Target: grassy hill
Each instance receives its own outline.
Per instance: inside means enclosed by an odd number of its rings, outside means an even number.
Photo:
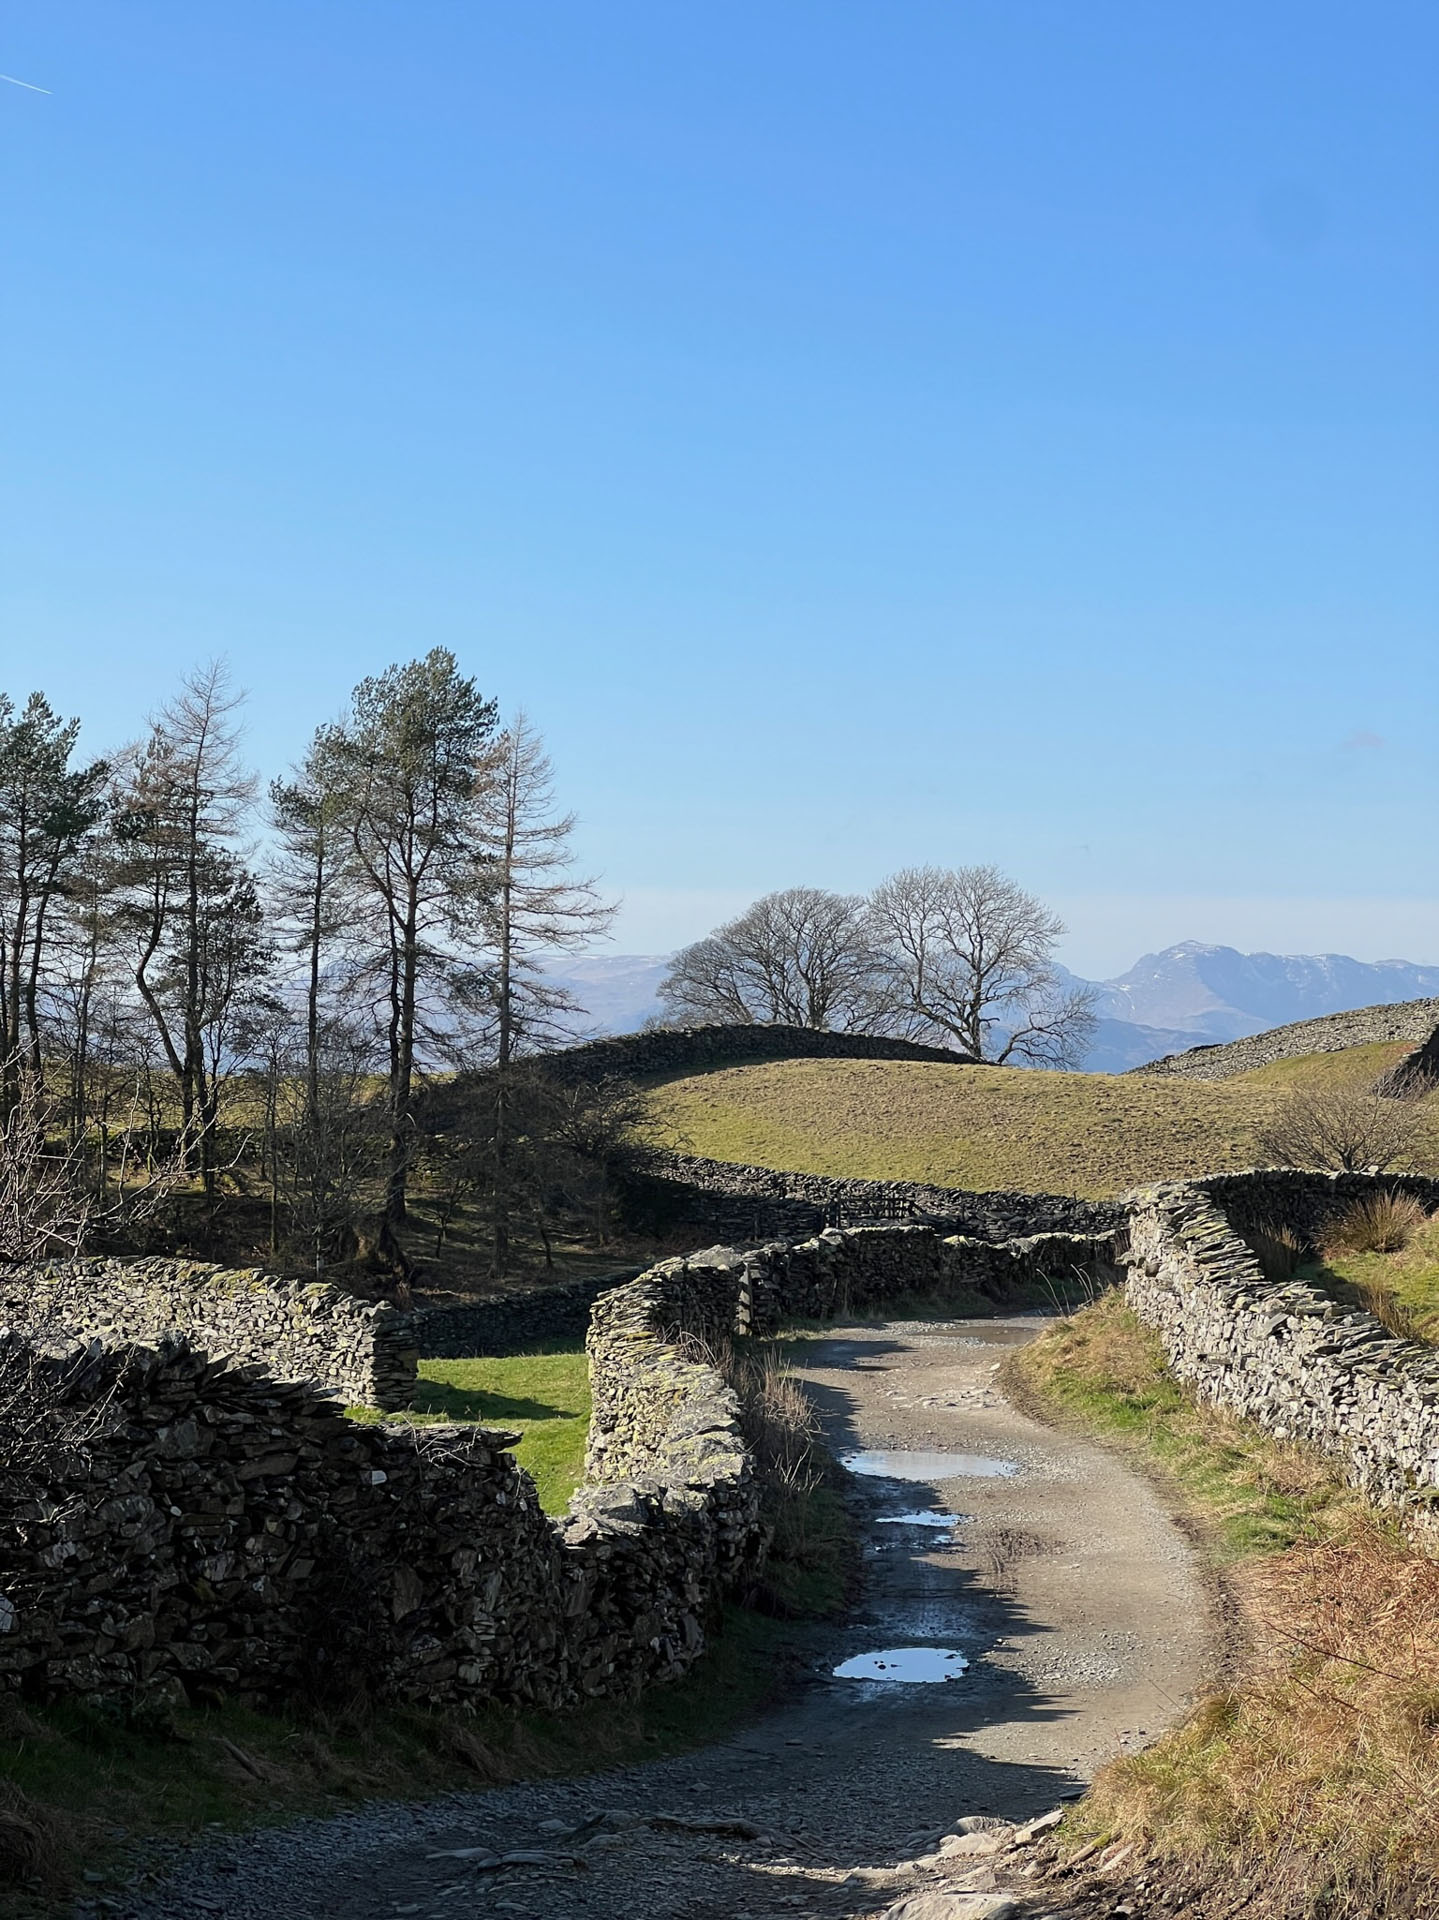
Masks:
[[[650,1091],[658,1136],[664,1144],[712,1158],[832,1176],[905,1179],[971,1189],[1005,1188],[1104,1197],[1151,1180],[1185,1177],[1255,1164],[1255,1128],[1295,1081],[1314,1076],[1378,1075],[1406,1051],[1405,1043],[1385,1043],[1284,1061],[1219,1082],[945,1066],[903,1061],[794,1060],[725,1069],[661,1084]],[[1425,1170],[1439,1169],[1439,1101],[1432,1100]]]

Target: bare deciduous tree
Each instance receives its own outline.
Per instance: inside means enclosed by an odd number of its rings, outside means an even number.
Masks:
[[[148,1012],[180,1097],[182,1156],[196,1158],[209,1202],[215,1201],[220,1080],[234,1019],[269,965],[269,949],[256,890],[238,846],[254,796],[254,779],[240,762],[236,716],[242,698],[230,688],[224,666],[216,663],[192,675],[152,724],[149,740],[131,756],[118,781],[114,822],[115,856],[107,879],[117,935],[127,945],[134,987]]]
[[[1095,1023],[1088,990],[1064,990],[1052,957],[1063,923],[1038,900],[991,865],[948,869],[926,866],[902,870],[883,882],[870,899],[868,937],[879,958],[881,996],[894,1015],[906,1018],[912,1034],[943,1036],[974,1058],[1071,1068],[1083,1057]]]
[[[784,1024],[816,1029],[883,1032],[890,1016],[874,997],[876,970],[862,898],[797,886],[763,896],[745,912],[674,956],[658,994],[674,1018],[742,1024]]]
[[[509,1195],[514,1184],[506,1164],[518,1134],[518,1116],[511,1113],[511,1069],[518,1052],[562,1037],[561,1015],[578,1011],[574,998],[545,979],[542,958],[581,947],[606,932],[615,909],[600,899],[591,880],[574,876],[570,844],[576,817],[556,812],[552,765],[526,714],[519,712],[500,738],[495,779],[486,791],[480,815],[480,847],[489,866],[481,913],[492,963],[477,976],[494,1012],[496,1071],[491,1082],[495,1103],[492,1162],[494,1178],[490,1210],[492,1267],[497,1275],[507,1270],[509,1250]]]
[[[1420,1099],[1379,1095],[1366,1077],[1323,1077],[1304,1080],[1289,1091],[1257,1133],[1258,1151],[1269,1164],[1332,1170],[1381,1172],[1411,1163],[1424,1131],[1424,1111]]]

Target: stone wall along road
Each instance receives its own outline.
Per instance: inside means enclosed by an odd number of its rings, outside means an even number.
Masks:
[[[1277,1061],[1317,1053],[1334,1052],[1378,1042],[1406,1041],[1419,1050],[1439,1031],[1439,1000],[1423,999],[1409,1002],[1375,1006],[1284,1025],[1232,1042],[1201,1045],[1128,1070],[1131,1074],[1218,1081]]]

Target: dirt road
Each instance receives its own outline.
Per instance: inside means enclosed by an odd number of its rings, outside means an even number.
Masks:
[[[839,1328],[802,1346],[796,1368],[822,1409],[832,1445],[854,1463],[870,1578],[861,1614],[816,1638],[814,1683],[788,1706],[727,1743],[642,1768],[461,1796],[420,1807],[387,1807],[238,1840],[207,1851],[169,1888],[121,1911],[153,1920],[223,1913],[229,1920],[391,1920],[390,1916],[532,1915],[535,1920],[760,1920],[871,1915],[904,1889],[902,1866],[967,1814],[1026,1818],[1078,1790],[1102,1761],[1146,1742],[1178,1715],[1203,1673],[1212,1623],[1188,1547],[1148,1487],[1104,1452],[1035,1424],[1008,1403],[995,1381],[1005,1354],[1042,1324],[1028,1319]],[[946,1677],[923,1683],[897,1676],[927,1666]],[[873,1678],[834,1678],[834,1668],[855,1666]],[[539,1857],[496,1865],[516,1851]]]

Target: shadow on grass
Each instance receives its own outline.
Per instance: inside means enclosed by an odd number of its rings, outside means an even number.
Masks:
[[[570,1407],[562,1407],[531,1398],[510,1396],[483,1389],[461,1387],[439,1382],[421,1380],[412,1403],[416,1411],[451,1420],[501,1426],[511,1421],[586,1420],[587,1412]]]

